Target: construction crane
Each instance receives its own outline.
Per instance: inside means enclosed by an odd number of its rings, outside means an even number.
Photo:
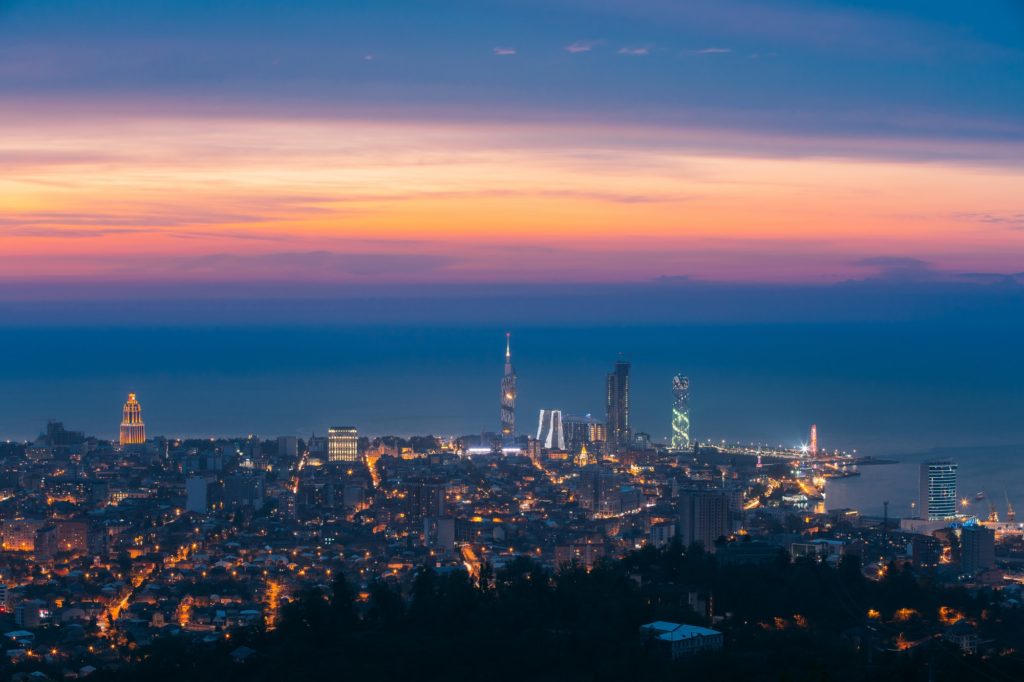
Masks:
[[[988,502],[989,506],[989,513],[987,521],[993,523],[998,523],[999,519],[997,510],[994,504],[990,498]]]
[[[1004,497],[1006,502],[1007,514],[1007,522],[1015,522],[1015,512],[1009,500],[1007,492],[1004,489]]]

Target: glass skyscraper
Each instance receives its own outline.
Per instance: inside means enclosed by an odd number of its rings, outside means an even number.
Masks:
[[[920,496],[921,518],[929,520],[940,520],[951,519],[956,516],[957,502],[957,475],[958,467],[957,463],[949,459],[938,459],[922,462],[920,470]]]
[[[615,364],[614,371],[607,375],[607,389],[606,420],[608,441],[613,448],[619,449],[628,448],[632,440],[632,435],[630,423],[630,398],[629,377],[630,363],[620,359]]]

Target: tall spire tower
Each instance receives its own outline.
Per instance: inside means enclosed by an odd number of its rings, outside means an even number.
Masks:
[[[500,411],[501,431],[503,439],[508,440],[514,438],[515,430],[516,375],[511,363],[510,340],[510,333],[506,333],[506,348],[504,372],[501,382],[501,394]]]
[[[146,443],[145,427],[141,417],[141,407],[136,398],[135,393],[130,393],[127,401],[123,407],[123,418],[120,427],[120,445],[135,445]]]

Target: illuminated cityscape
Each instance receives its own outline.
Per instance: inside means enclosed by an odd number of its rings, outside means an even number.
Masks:
[[[810,445],[777,446],[690,440],[688,377],[673,376],[673,433],[663,442],[630,431],[630,364],[620,360],[605,378],[608,422],[541,409],[536,436],[514,433],[515,380],[507,338],[501,434],[454,436],[360,436],[356,426],[329,426],[325,437],[143,437],[140,403],[130,394],[117,443],[94,438],[51,421],[35,442],[5,444],[2,517],[2,618],[8,619],[8,666],[130,671],[155,641],[246,643],[224,649],[234,655],[256,655],[263,637],[275,637],[308,592],[343,579],[354,593],[353,609],[371,619],[383,584],[399,598],[430,575],[463,572],[479,590],[499,589],[491,581],[520,565],[555,576],[576,570],[595,575],[652,553],[708,556],[721,570],[764,571],[785,557],[786,567],[818,566],[827,571],[853,570],[866,585],[884,585],[890,572],[913,572],[944,588],[1016,595],[1024,574],[1013,558],[1024,555],[1024,525],[1016,523],[1006,494],[1007,518],[971,512],[971,500],[957,501],[957,462],[947,458],[920,463],[919,515],[905,518],[877,517],[826,505],[829,482],[847,480],[888,461],[820,448],[812,425]],[[692,661],[693,655],[727,650],[745,626],[725,609],[737,587],[704,586],[686,594],[688,612],[678,622],[655,618],[634,631],[656,661]],[[887,624],[870,647],[910,651],[909,637],[946,636],[959,650],[976,656],[985,624],[951,606],[930,627],[926,617],[910,629],[903,605],[890,614],[868,603],[862,616],[867,624]],[[783,631],[816,616],[784,609],[766,627]],[[65,628],[74,628],[75,639],[63,640]]]
[[[180,682],[949,682],[1024,681],[1024,419],[1024,0],[875,2],[852,0],[374,0],[0,0],[0,651],[0,682]]]

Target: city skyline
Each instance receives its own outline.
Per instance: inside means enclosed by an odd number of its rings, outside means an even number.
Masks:
[[[497,330],[460,331],[458,344],[445,332],[390,335],[333,332],[322,339],[305,337],[307,370],[291,361],[279,371],[253,375],[239,344],[256,342],[251,362],[267,363],[266,350],[287,345],[285,333],[269,347],[265,331],[121,332],[137,338],[130,366],[139,368],[157,357],[173,369],[173,376],[147,374],[144,380],[111,378],[123,374],[124,353],[107,353],[102,330],[76,332],[76,347],[64,346],[65,334],[29,348],[18,340],[34,338],[14,331],[6,336],[22,359],[40,351],[46,358],[46,370],[35,370],[31,364],[9,368],[9,386],[18,386],[19,400],[6,403],[0,413],[0,437],[32,440],[48,419],[57,419],[101,437],[117,437],[109,406],[130,390],[148,397],[151,433],[179,436],[209,436],[233,433],[304,435],[323,433],[340,417],[357,422],[369,433],[423,434],[433,430],[449,434],[489,431],[487,401],[470,399],[487,395],[486,375],[495,376],[495,366],[483,352]],[[749,372],[770,369],[781,358],[770,344],[753,356],[740,335],[725,345],[717,332],[710,344],[687,345],[695,338],[692,332],[595,334],[582,328],[579,332],[531,330],[520,336],[528,366],[528,388],[519,411],[532,416],[539,409],[557,407],[571,414],[606,416],[604,368],[617,351],[635,346],[647,360],[632,368],[642,376],[633,393],[638,429],[664,441],[672,435],[665,415],[670,395],[666,380],[686,357],[700,379],[701,402],[696,406],[700,437],[790,445],[807,441],[808,424],[814,416],[827,428],[829,446],[883,455],[947,445],[1009,445],[1018,441],[1006,427],[1016,390],[995,403],[973,402],[956,408],[974,422],[989,420],[984,441],[946,421],[925,422],[949,408],[941,407],[945,393],[920,394],[904,381],[911,367],[916,381],[927,381],[931,360],[950,353],[940,346],[922,356],[918,345],[878,366],[860,343],[846,351],[841,331],[822,340],[808,336],[805,349],[796,348],[785,374],[766,382]],[[388,376],[420,377],[424,367],[433,367],[436,386],[429,419],[410,411],[423,380],[413,382],[409,394],[368,399],[387,388]],[[849,359],[850,371],[804,384],[800,359],[824,342]],[[84,370],[101,401],[79,401],[73,391],[39,392],[35,371],[53,372],[56,366],[63,381],[77,381]],[[892,382],[892,407],[882,408],[889,396],[872,396],[874,430],[864,433],[861,419],[843,405],[858,406],[865,392],[856,382]],[[240,388],[228,391],[238,409],[212,411],[199,391],[205,384]],[[306,399],[318,393],[311,383],[316,376],[329,376],[347,391],[326,393],[311,403]],[[772,405],[759,402],[757,394],[787,386],[792,398]],[[945,378],[964,386],[966,367],[951,367]],[[348,358],[359,372],[330,365],[340,357]],[[897,398],[902,392],[921,404],[921,411]],[[573,346],[582,359],[570,362],[563,348]],[[738,362],[735,373],[722,374],[723,362]],[[743,419],[734,418],[740,405],[762,406],[742,411]],[[337,356],[335,346],[354,348],[358,350]],[[990,376],[975,374],[970,381],[991,382]],[[223,370],[241,359],[244,363],[226,374]],[[991,354],[1000,364],[1011,361]],[[964,338],[959,347],[974,343]]]
[[[24,682],[268,682],[339,679],[603,682],[693,680],[876,682],[1024,680],[1024,419],[1024,0],[436,0],[0,0],[0,634],[0,678]]]

